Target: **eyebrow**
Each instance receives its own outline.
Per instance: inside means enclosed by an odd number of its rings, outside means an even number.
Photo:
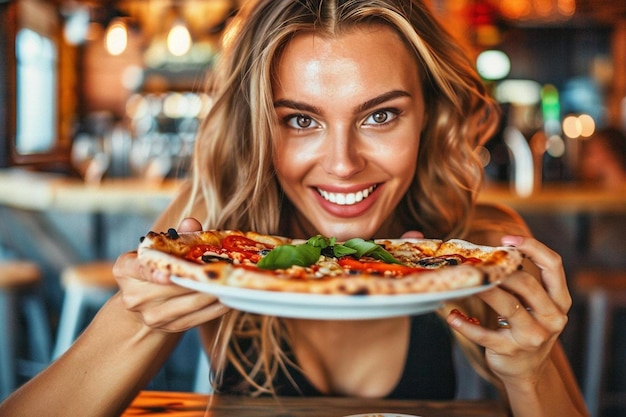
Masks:
[[[318,107],[309,105],[304,103],[286,99],[282,99],[274,102],[274,108],[283,107],[290,108],[296,110],[305,112],[310,113],[320,114],[321,110]]]
[[[400,97],[412,97],[407,91],[401,90],[392,90],[366,101],[360,105],[357,109],[356,114],[370,109],[393,99]]]
[[[411,94],[403,90],[392,90],[366,101],[358,106],[355,112],[356,114],[370,109],[388,101],[400,97],[411,97]],[[322,112],[320,108],[304,103],[286,99],[282,99],[274,102],[274,108],[282,107],[291,108],[300,111],[317,114],[321,114]]]

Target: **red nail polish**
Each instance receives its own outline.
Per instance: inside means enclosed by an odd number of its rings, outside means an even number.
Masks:
[[[469,323],[477,325],[480,325],[480,321],[475,317],[470,317],[465,314],[459,310],[455,308],[456,309],[451,310],[450,314],[454,314],[459,316],[464,320]]]

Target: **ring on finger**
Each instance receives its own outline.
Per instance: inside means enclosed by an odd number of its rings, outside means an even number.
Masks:
[[[497,327],[500,329],[510,329],[511,327],[510,323],[507,317],[499,315],[497,317]],[[519,305],[521,304],[516,304],[513,314],[517,312],[521,306]],[[529,307],[525,307],[525,310],[531,312],[529,311],[533,311]]]
[[[500,329],[510,329],[511,327],[509,322],[507,318],[503,316],[498,316],[497,319],[497,327]]]

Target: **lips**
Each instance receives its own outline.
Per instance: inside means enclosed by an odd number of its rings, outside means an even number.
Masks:
[[[332,203],[339,205],[343,205],[348,206],[356,204],[362,201],[368,197],[375,189],[377,185],[374,185],[364,189],[354,192],[347,193],[331,192],[318,188],[317,187],[317,191],[322,198]]]

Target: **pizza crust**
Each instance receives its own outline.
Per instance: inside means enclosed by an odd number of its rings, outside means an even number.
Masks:
[[[460,266],[436,271],[431,271],[395,278],[365,274],[330,277],[307,280],[292,280],[277,276],[271,276],[258,272],[235,268],[229,273],[225,275],[223,284],[234,287],[273,291],[334,295],[383,295],[421,293],[447,291],[481,285],[485,282],[483,274],[475,268],[467,266]]]
[[[172,254],[148,247],[140,247],[138,253],[138,257],[142,265],[148,268],[150,272],[157,271],[162,271],[169,275],[193,279],[200,282],[205,282],[212,281],[221,283],[231,267],[228,263],[217,262],[204,265],[197,264],[180,258]]]

